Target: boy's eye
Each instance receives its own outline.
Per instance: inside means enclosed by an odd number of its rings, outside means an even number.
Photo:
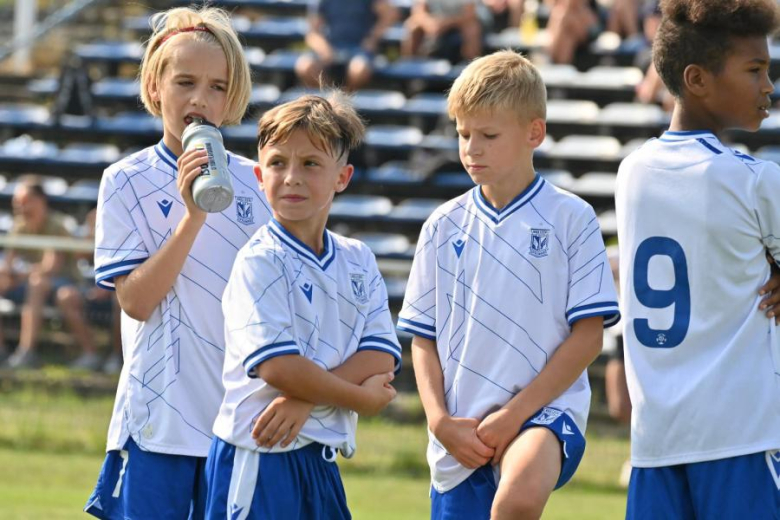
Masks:
[[[318,164],[316,161],[308,160],[309,161],[305,161],[305,166],[318,166]]]
[[[497,136],[498,138],[498,134],[485,134],[485,138],[491,140],[496,138]]]
[[[212,87],[216,90],[221,92],[226,91],[226,88],[224,86],[220,85],[215,85]]]

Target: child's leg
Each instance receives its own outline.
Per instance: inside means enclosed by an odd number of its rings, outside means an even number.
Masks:
[[[122,450],[110,451],[107,455],[95,489],[83,510],[101,519],[112,520],[137,519],[191,518],[195,520],[202,520],[202,516],[190,516],[200,468],[204,462],[204,458],[164,454],[142,451],[131,438]]]
[[[491,514],[492,520],[536,519],[540,518],[549,497],[555,487],[560,475],[562,462],[561,445],[554,433],[546,428],[536,427],[523,431],[508,447],[501,461],[501,475]]]

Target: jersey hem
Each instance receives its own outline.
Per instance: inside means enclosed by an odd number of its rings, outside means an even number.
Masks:
[[[651,468],[705,462],[747,455],[780,449],[780,442],[776,441],[768,441],[760,444],[747,446],[682,455],[662,459],[650,460],[631,457],[631,465],[638,468]]]

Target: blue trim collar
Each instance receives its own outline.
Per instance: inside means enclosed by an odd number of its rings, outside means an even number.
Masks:
[[[503,221],[510,215],[532,200],[541,190],[545,183],[544,179],[537,173],[531,184],[518,195],[508,204],[500,210],[493,207],[484,197],[479,186],[476,186],[472,191],[474,201],[478,209],[484,214],[493,222],[497,224]]]
[[[307,245],[302,242],[283,227],[275,218],[271,218],[268,224],[270,232],[287,246],[314,265],[319,267],[324,271],[335,258],[336,252],[332,236],[326,228],[323,233],[323,251],[319,256]]]
[[[661,135],[659,139],[665,141],[682,141],[697,138],[717,138],[713,132],[706,130],[680,131],[673,131],[667,130]]]

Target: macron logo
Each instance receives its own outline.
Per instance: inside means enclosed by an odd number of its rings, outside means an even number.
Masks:
[[[574,435],[574,433],[570,426],[565,422],[564,422],[562,427],[562,431],[564,435]]]
[[[237,520],[242,517],[241,516],[241,512],[242,513],[244,509],[243,507],[239,507],[236,503],[231,506],[231,520]]]
[[[465,240],[461,238],[454,242],[453,243],[453,247],[459,259],[461,255],[465,245]]]
[[[312,302],[313,288],[312,284],[310,282],[306,282],[304,285],[300,286],[300,288],[310,303]]]
[[[157,202],[158,206],[163,214],[166,218],[169,214],[170,210],[172,206],[172,201],[166,200],[168,199],[164,199],[161,201]]]

